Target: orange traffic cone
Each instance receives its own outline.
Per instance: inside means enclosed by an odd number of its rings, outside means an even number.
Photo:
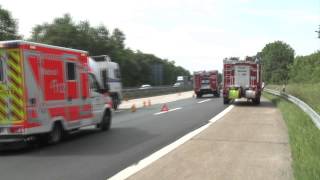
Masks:
[[[169,111],[169,109],[167,105],[168,104],[164,104],[161,109],[162,112],[167,111]]]
[[[136,107],[134,103],[131,108],[131,112],[136,112]]]
[[[151,100],[149,98],[148,103],[149,108],[151,105]]]

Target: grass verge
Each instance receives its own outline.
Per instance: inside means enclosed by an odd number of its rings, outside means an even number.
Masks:
[[[320,87],[320,83],[316,83],[312,84],[288,84],[286,87],[286,92],[296,97],[297,97],[308,104],[310,106],[317,112],[320,113],[320,95],[319,91]],[[267,88],[278,90],[282,90],[282,86],[280,85],[267,85]]]
[[[279,97],[265,93],[262,95],[271,101],[279,108],[286,123],[288,128],[290,146],[291,148],[293,162],[292,163],[292,167],[294,172],[294,176],[296,180],[313,180],[320,179],[320,131],[313,123],[309,116],[302,111],[299,107],[288,101]]]

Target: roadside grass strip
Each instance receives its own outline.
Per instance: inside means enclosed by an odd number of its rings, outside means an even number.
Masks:
[[[306,103],[311,107],[318,113],[320,113],[320,95],[319,91],[320,87],[320,83],[315,83],[311,84],[288,84],[285,89],[286,93],[288,93],[298,98]],[[267,88],[280,91],[282,90],[282,85],[268,85]]]
[[[320,179],[320,131],[314,124],[308,115],[302,111],[299,107],[288,101],[279,97],[264,93],[264,97],[265,97],[271,101],[279,108],[286,123],[288,130],[289,136],[289,140],[292,153],[292,160],[293,158],[292,167],[294,172],[294,176],[296,180],[313,180]]]

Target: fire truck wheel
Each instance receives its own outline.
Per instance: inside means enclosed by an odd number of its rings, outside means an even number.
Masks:
[[[197,99],[198,98],[201,98],[203,96],[201,95],[203,94],[200,93],[196,94]]]
[[[119,105],[119,100],[117,96],[113,98],[112,99],[113,103],[112,101],[113,107],[114,108],[112,109],[117,110]]]
[[[101,123],[98,125],[98,129],[99,127],[102,131],[106,131],[110,129],[111,125],[111,116],[110,112],[105,112]]]
[[[260,103],[260,97],[256,98],[252,100],[254,104],[255,104],[259,105]]]
[[[224,104],[229,104],[230,99],[229,101],[229,99],[224,97],[223,100]]]
[[[55,144],[59,143],[62,139],[63,135],[63,128],[61,124],[56,122],[54,125],[53,129],[52,130],[48,135],[48,143],[51,144]]]

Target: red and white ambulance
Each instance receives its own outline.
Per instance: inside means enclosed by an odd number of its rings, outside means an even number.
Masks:
[[[18,141],[26,141],[38,137],[45,138],[50,143],[58,143],[62,138],[64,132],[76,130],[85,126],[95,125],[102,130],[109,130],[111,123],[111,100],[108,96],[106,89],[101,89],[95,78],[95,76],[89,72],[88,63],[88,54],[84,51],[54,46],[23,41],[2,41],[0,44],[0,143],[8,143]]]

